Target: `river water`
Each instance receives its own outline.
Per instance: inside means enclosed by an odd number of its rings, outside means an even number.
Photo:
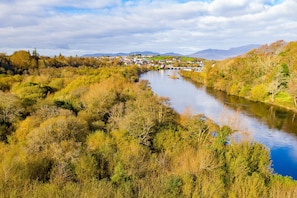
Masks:
[[[189,110],[194,114],[203,114],[210,118],[221,125],[227,124],[234,129],[238,129],[247,132],[247,137],[262,143],[267,146],[270,150],[272,162],[272,167],[275,173],[283,175],[287,175],[297,180],[297,117],[296,113],[282,109],[277,107],[256,102],[252,102],[245,99],[233,96],[229,96],[223,92],[218,91],[194,84],[180,77],[176,71],[170,70],[162,70],[158,71],[150,71],[141,75],[139,80],[148,80],[154,93],[160,96],[169,97],[171,106],[179,113]],[[180,78],[176,79],[169,78],[173,73]]]

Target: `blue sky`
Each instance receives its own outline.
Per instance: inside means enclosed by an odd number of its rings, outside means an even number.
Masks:
[[[249,44],[264,44],[273,42],[277,40],[297,41],[297,19],[296,15],[297,5],[297,0],[172,0],[53,0],[0,0],[0,52],[5,52],[9,54],[19,49],[31,50],[36,48],[38,52],[44,55],[53,55],[61,53],[65,55],[80,55],[88,53],[112,53],[137,51],[174,52],[186,55],[201,50],[211,48],[224,49]]]

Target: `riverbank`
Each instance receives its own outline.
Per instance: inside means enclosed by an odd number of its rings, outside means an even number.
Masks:
[[[296,56],[297,46],[297,42],[291,42],[287,43],[283,41],[278,41],[269,45],[264,45],[257,49],[252,50],[245,54],[239,56],[218,61],[206,60],[202,72],[192,72],[182,71],[180,72],[182,76],[189,78],[196,82],[202,83],[206,86],[218,90],[226,92],[229,95],[239,96],[247,99],[277,106],[297,112],[297,61]]]
[[[203,74],[197,72],[185,71],[180,71],[180,73],[179,74],[184,78],[194,83],[202,84],[207,87],[209,87],[213,89],[225,92],[226,94],[244,98],[248,100],[253,101],[259,102],[270,105],[282,108],[292,112],[297,113],[297,107],[293,107],[292,105],[286,105],[274,102],[272,102],[266,99],[267,100],[250,100],[252,99],[248,96],[242,96],[238,94],[231,93],[226,90],[218,89],[214,86],[209,86],[209,85],[204,78],[205,78]],[[277,98],[274,100],[277,101]]]

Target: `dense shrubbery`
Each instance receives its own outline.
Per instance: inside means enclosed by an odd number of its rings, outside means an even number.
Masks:
[[[224,91],[230,94],[245,97],[251,100],[273,103],[278,105],[296,109],[297,105],[297,61],[296,57],[297,47],[297,42],[286,43],[283,41],[278,41],[269,45],[265,45],[257,49],[253,50],[242,56],[221,61],[217,61],[216,63],[210,62],[205,67],[203,72],[198,74],[196,73],[183,71],[182,75],[191,79],[197,82],[205,84],[216,89]]]
[[[0,121],[1,127],[0,158],[0,197],[7,197],[198,197],[293,197],[297,192],[297,183],[290,178],[272,174],[268,150],[260,144],[248,141],[238,142],[232,140],[227,144],[228,137],[233,130],[226,126],[220,127],[202,115],[192,115],[186,112],[180,116],[170,108],[167,99],[155,96],[146,81],[136,82],[141,71],[136,67],[107,67],[101,68],[79,67],[61,67],[59,68],[39,68],[25,75],[6,75],[7,82],[0,93]]]

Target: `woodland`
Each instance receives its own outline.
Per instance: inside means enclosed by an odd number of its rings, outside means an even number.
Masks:
[[[275,174],[272,169],[269,150],[261,144],[242,137],[241,141],[232,138],[233,131],[231,126],[220,126],[201,114],[194,115],[189,111],[179,114],[170,107],[170,101],[153,93],[147,81],[139,81],[139,75],[150,68],[122,65],[119,59],[102,59],[83,57],[65,57],[61,55],[54,57],[42,57],[36,52],[18,51],[9,56],[4,54],[0,56],[0,197],[87,197],[203,197],[207,198],[212,197],[249,197],[294,198],[297,193],[297,182],[290,177]],[[257,100],[267,100],[294,108],[294,87],[291,81],[296,82],[296,43],[283,44],[278,42],[274,51],[270,45],[254,51],[242,57],[215,63],[209,60],[203,72],[182,73],[186,76],[215,88]],[[265,91],[278,74],[280,76],[277,82],[280,91],[272,89]]]

